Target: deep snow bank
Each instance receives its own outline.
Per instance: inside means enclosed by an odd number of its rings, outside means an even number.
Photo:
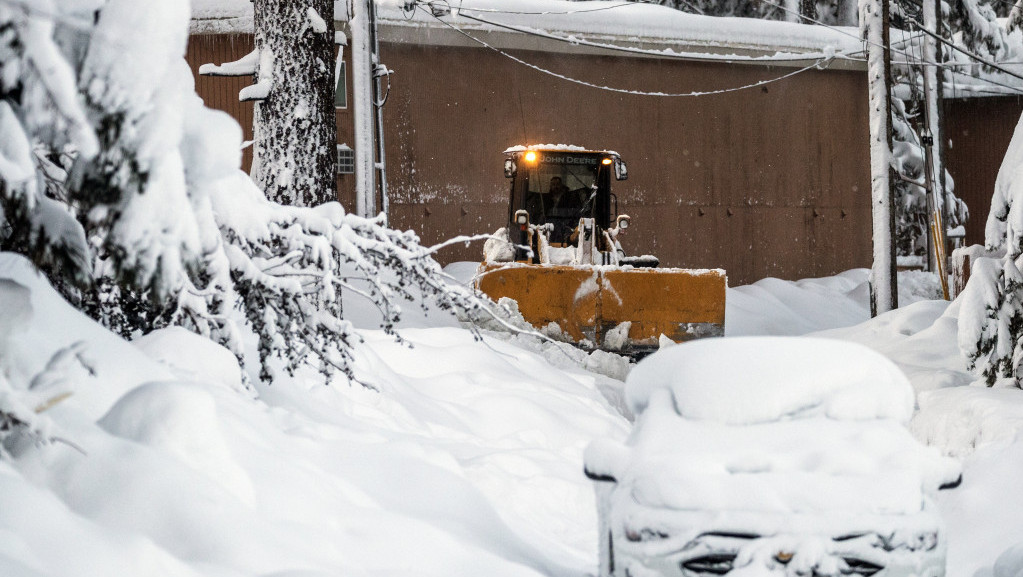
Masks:
[[[84,454],[64,445],[11,445],[18,457],[0,464],[0,572],[7,576],[92,575],[411,575],[581,576],[595,566],[596,537],[592,490],[582,473],[582,451],[592,437],[624,435],[627,424],[597,390],[597,377],[580,369],[557,369],[535,354],[501,341],[476,342],[466,330],[447,328],[405,331],[411,349],[376,331],[364,331],[367,342],[358,351],[360,369],[386,387],[379,393],[337,382],[324,386],[313,370],[259,389],[259,400],[237,387],[237,364],[218,346],[177,330],[159,331],[132,346],[71,309],[20,256],[1,255],[0,278],[26,288],[32,305],[26,322],[7,341],[16,362],[4,369],[27,377],[40,371],[54,350],[83,340],[96,375],[69,373],[66,380],[74,395],[47,412],[60,435],[80,446]]]

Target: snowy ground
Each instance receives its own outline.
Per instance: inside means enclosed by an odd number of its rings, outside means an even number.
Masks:
[[[70,442],[46,445],[10,444],[11,458],[0,460],[0,575],[16,577],[113,575],[314,577],[332,575],[399,576],[583,576],[596,568],[596,520],[592,490],[581,470],[583,449],[596,437],[623,438],[630,424],[620,411],[621,380],[628,369],[617,356],[586,354],[529,338],[489,335],[480,343],[448,316],[410,311],[402,331],[409,348],[368,327],[356,356],[360,375],[380,392],[338,382],[324,384],[312,370],[257,388],[257,398],[243,389],[231,354],[181,330],[165,330],[128,344],[71,309],[21,258],[0,254],[0,308],[9,312],[30,294],[29,314],[0,316],[0,360],[17,392],[36,374],[45,373],[31,393],[49,398],[67,390],[74,394],[47,411],[51,433]],[[955,347],[955,305],[930,300],[936,284],[926,275],[902,275],[904,309],[868,321],[865,270],[828,278],[790,282],[771,279],[729,290],[728,334],[811,334],[860,342],[885,354],[904,370],[919,394],[913,433],[965,461],[965,481],[960,489],[943,494],[941,503],[950,534],[949,576],[966,577],[991,566],[1000,553],[1023,540],[1023,494],[1014,487],[1023,470],[1023,447],[1014,437],[1023,420],[1023,394],[974,386]],[[46,366],[55,351],[83,341],[81,356],[94,374],[76,362]],[[352,320],[364,327],[375,325],[371,313],[345,304]],[[472,264],[449,267],[456,278],[471,276]]]

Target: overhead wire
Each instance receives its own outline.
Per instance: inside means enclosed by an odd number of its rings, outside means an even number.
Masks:
[[[821,21],[805,15],[770,0],[759,0],[761,2],[777,8],[783,11],[797,16],[802,19],[825,28],[836,33],[849,37],[866,44],[871,44],[875,46],[889,49],[891,52],[905,56],[907,55],[905,51],[896,49],[894,45],[899,44],[911,43],[914,38],[904,38],[896,42],[889,42],[889,46],[885,47],[879,44],[871,42],[861,36],[849,33],[836,26],[830,25]],[[848,54],[857,54],[865,52],[865,49]]]
[[[722,94],[755,88],[783,80],[815,68],[823,70],[830,64],[834,57],[827,57],[791,72],[781,76],[742,86],[724,89],[704,91],[695,91],[683,93],[654,92],[620,88],[596,84],[558,73],[528,62],[494,46],[481,39],[475,37],[461,29],[442,19],[431,12],[428,13],[439,22],[474,42],[479,44],[507,58],[544,74],[577,84],[593,88],[617,93],[644,96],[671,97],[693,97]]]
[[[938,35],[925,29],[917,20],[907,17],[907,21],[914,23],[922,34],[933,37],[947,46],[962,53],[967,56],[1004,73],[1023,80],[1023,76],[1018,75],[957,46]],[[825,27],[841,34],[856,37],[839,29],[784,7],[769,0],[760,0],[760,1],[794,14],[798,14],[802,18]],[[1023,93],[1023,88],[1009,85],[986,79],[981,80],[1009,89],[1019,93]],[[910,57],[907,52],[895,49],[890,41],[888,49],[895,53]],[[935,63],[934,66],[953,66],[946,63]],[[914,38],[900,40],[900,42],[912,42]],[[866,39],[860,40],[869,43]],[[965,75],[963,72],[958,74]]]
[[[949,70],[952,74],[974,79],[984,83],[993,85],[1008,89],[1019,94],[1023,94],[1023,88],[1007,84],[988,78],[978,78],[972,75],[952,69]],[[970,91],[981,92],[992,94],[1006,94],[1002,91],[980,90],[971,87]],[[955,89],[955,83],[953,80],[953,93],[960,89]],[[973,87],[977,85],[963,85],[961,82],[960,85]]]
[[[829,59],[833,57],[822,53],[814,53],[794,54],[790,56],[776,56],[748,57],[736,55],[725,55],[717,56],[686,54],[652,50],[584,40],[577,38],[572,38],[489,20],[460,11],[459,16],[484,24],[538,37],[560,41],[570,44],[659,57],[699,61],[728,62],[774,62],[820,60]],[[844,54],[836,57],[845,58]]]
[[[500,14],[519,15],[563,15],[602,11],[609,10],[625,6],[644,5],[644,4],[657,5],[653,2],[644,0],[631,0],[624,3],[615,5],[596,8],[564,11],[519,11],[490,8],[469,7],[469,9],[479,12],[484,12]],[[703,11],[687,0],[678,0],[701,15],[705,15]],[[458,5],[460,10],[463,8],[461,0]]]
[[[629,6],[648,4],[648,2],[635,2],[629,1],[623,3],[595,8],[560,11],[521,11],[505,10],[489,8],[478,8],[472,7],[466,8],[462,6],[461,1],[459,4],[459,10],[468,9],[479,12],[515,15],[566,15],[604,11]]]

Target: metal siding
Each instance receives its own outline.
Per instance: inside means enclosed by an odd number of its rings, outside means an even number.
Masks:
[[[252,139],[253,104],[249,102],[239,102],[238,92],[253,81],[248,77],[211,77],[198,75],[198,68],[205,63],[221,64],[238,60],[253,50],[253,38],[251,34],[231,34],[229,35],[192,35],[189,40],[186,55],[186,59],[192,69],[196,91],[208,107],[224,111],[231,115],[243,127],[243,138],[246,142]],[[243,169],[248,171],[252,161],[252,150],[249,146],[243,152]]]
[[[766,277],[797,278],[830,274],[870,264],[870,226],[866,78],[860,71],[809,71],[779,82],[722,95],[672,98],[619,94],[571,84],[527,68],[485,49],[389,43],[382,46],[382,62],[395,71],[385,115],[392,227],[415,230],[427,245],[461,234],[485,234],[502,227],[507,215],[508,181],[502,177],[502,150],[515,144],[562,143],[618,150],[629,164],[630,180],[615,184],[620,211],[636,218],[623,243],[631,254],[656,254],[664,265],[726,269],[732,286]],[[747,85],[786,74],[791,68],[517,51],[521,58],[559,73],[598,84],[667,92],[705,91]],[[251,125],[251,104],[238,104],[237,92],[249,79],[199,78],[196,87],[209,105],[229,111],[246,126]],[[234,60],[251,49],[251,36],[225,37],[193,36],[188,50],[191,64]],[[479,243],[442,250],[441,261],[479,260],[482,247]],[[352,143],[350,114],[338,110],[339,142]],[[350,208],[354,177],[339,177],[339,199]]]
[[[661,98],[618,94],[576,85],[536,72],[488,51],[466,48],[387,44],[381,59],[397,71],[385,117],[388,127],[388,159],[392,159],[389,174],[396,227],[416,229],[429,244],[460,233],[489,233],[503,225],[508,187],[500,168],[502,149],[515,144],[560,143],[615,149],[629,162],[630,180],[616,184],[620,210],[636,217],[624,243],[632,254],[656,254],[666,266],[725,267],[733,285],[769,276],[792,278],[830,274],[870,264],[870,219],[803,218],[807,208],[844,210],[847,214],[869,212],[869,181],[865,74],[853,71],[810,71],[780,82],[738,92],[691,98]],[[785,68],[524,52],[515,55],[558,73],[599,84],[668,92],[703,91],[746,85],[788,73]],[[479,260],[480,246],[456,246],[442,252],[443,260]],[[830,219],[846,237],[833,241]],[[425,205],[432,210],[400,210],[398,205]],[[438,208],[457,204],[470,214]],[[836,252],[820,254],[826,246]]]
[[[1016,96],[1003,97],[983,97],[949,100],[945,100],[945,125],[946,129],[945,152],[947,169],[954,179],[956,195],[966,203],[971,215],[966,225],[966,245],[985,244],[984,231],[990,207],[997,174],[1023,109],[1023,98]]]

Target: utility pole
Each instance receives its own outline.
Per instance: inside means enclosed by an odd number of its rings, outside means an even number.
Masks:
[[[872,316],[898,308],[898,301],[894,235],[895,221],[893,208],[895,175],[892,164],[891,77],[889,27],[889,0],[859,0],[861,20],[863,24],[868,45],[868,82],[870,125],[870,146],[873,261],[870,277],[870,303]]]
[[[376,114],[376,145],[377,160],[374,165],[379,174],[381,204],[380,211],[384,214],[385,224],[389,223],[389,199],[386,178],[386,160],[383,115],[383,107],[386,101],[386,93],[382,95],[381,84],[381,78],[387,78],[389,94],[390,71],[380,61],[380,53],[377,23],[377,8],[375,0],[370,0],[371,8],[370,12],[371,20],[370,28],[372,37],[372,45],[373,85],[374,99],[373,104]]]
[[[353,16],[350,22],[352,35],[354,139],[355,143],[356,214],[368,218],[376,216],[378,210],[383,212],[386,219],[389,212],[382,108],[386,99],[381,90],[381,78],[389,77],[390,71],[380,63],[375,0],[353,0]],[[379,210],[377,204],[377,181],[380,187],[381,203]]]
[[[941,153],[942,136],[941,131],[941,79],[936,65],[940,60],[940,46],[936,37],[939,32],[937,13],[941,8],[935,4],[942,0],[923,0],[923,27],[934,35],[924,35],[923,58],[923,78],[924,82],[925,122],[921,137],[925,152],[925,173],[927,190],[928,230],[928,270],[938,275],[945,298],[949,296],[947,282],[945,255],[945,227],[942,211],[945,197],[944,182],[944,170]]]
[[[375,146],[373,110],[374,105],[372,80],[374,71],[372,59],[372,24],[370,0],[353,0],[352,4],[354,13],[350,22],[352,34],[352,74],[353,84],[354,158],[356,183],[355,200],[355,211],[358,216],[373,217],[376,213],[376,187]]]
[[[936,36],[940,35],[940,0],[925,0],[923,4],[923,17],[925,29],[932,32],[935,36],[925,35],[924,42],[925,81],[926,125],[934,139],[931,149],[935,191],[935,205],[940,216],[945,204],[945,177],[943,144],[944,140],[943,127],[943,75],[937,65],[942,59],[941,53],[942,47]],[[943,232],[945,224],[941,222]],[[935,270],[932,266],[929,270]]]

